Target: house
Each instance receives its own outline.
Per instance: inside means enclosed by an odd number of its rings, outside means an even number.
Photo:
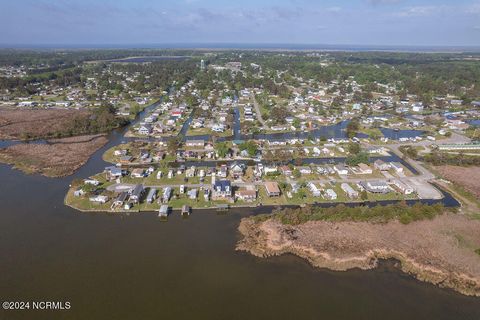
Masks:
[[[352,199],[358,198],[359,194],[356,190],[353,189],[350,185],[346,183],[342,183],[341,186],[341,188],[351,200]]]
[[[239,164],[235,162],[230,166],[231,175],[232,174],[235,179],[237,179],[242,176],[244,175],[244,171],[245,167],[243,164]]]
[[[151,125],[145,124],[143,125],[141,125],[138,129],[138,133],[142,135],[149,135],[151,134],[153,130]]]
[[[84,182],[84,184],[88,184],[90,185],[97,186],[101,183],[98,180],[94,179],[85,179]]]
[[[312,174],[312,170],[311,167],[307,166],[302,166],[297,168],[300,173],[303,174]]]
[[[390,189],[388,185],[383,181],[361,181],[360,184],[364,189],[372,193],[386,193],[390,192]]]
[[[358,170],[358,174],[372,174],[373,172],[373,171],[369,165],[362,163],[361,163],[357,166]]]
[[[220,132],[220,133],[225,131],[225,126],[222,124],[216,124],[212,126],[212,131],[216,132]]]
[[[129,194],[130,198],[130,199],[133,203],[137,203],[140,202],[141,198],[143,195],[145,190],[143,184],[137,184],[131,189]]]
[[[331,200],[335,200],[337,199],[337,195],[335,191],[332,189],[326,189],[324,195],[325,199]]]
[[[222,178],[226,178],[228,174],[228,169],[226,165],[224,163],[223,166],[222,164],[216,174],[217,176]]]
[[[165,187],[163,190],[162,199],[162,203],[167,203],[170,199],[172,192],[172,188],[170,187]]]
[[[388,171],[390,169],[390,165],[384,162],[383,160],[379,159],[374,162],[374,168],[379,170],[382,171]]]
[[[338,164],[334,166],[334,168],[335,172],[336,172],[340,175],[348,175],[348,170],[345,165],[341,164]]]
[[[129,196],[128,192],[121,192],[116,198],[113,203],[113,206],[116,207],[121,207],[127,201]]]
[[[284,165],[284,166],[279,167],[279,169],[282,174],[286,176],[291,176],[293,172],[292,171],[290,168],[290,167]]]
[[[265,186],[267,194],[270,197],[276,196],[280,196],[280,190],[277,182],[265,182]]]
[[[231,200],[232,198],[232,191],[231,182],[228,180],[216,180],[213,186],[212,199],[215,200]]]
[[[186,170],[185,174],[187,178],[190,178],[195,177],[196,169],[196,167],[195,166],[191,166],[190,168]]]
[[[402,165],[398,162],[390,162],[390,166],[395,172],[399,173],[403,173],[404,169]]]
[[[151,204],[152,203],[155,201],[157,193],[157,189],[153,188],[150,188],[150,189],[147,195],[146,199],[147,203]]]
[[[312,182],[308,182],[307,186],[310,191],[314,197],[319,197],[321,196],[321,192],[319,188],[313,183]]]
[[[90,202],[94,202],[104,204],[109,200],[108,196],[102,195],[95,195],[97,196],[90,197],[89,200]]]
[[[414,193],[415,190],[412,187],[405,183],[399,180],[393,180],[392,183],[396,188],[400,190],[403,194],[408,195]]]
[[[235,193],[235,199],[247,202],[252,202],[256,200],[257,198],[257,194],[256,190],[252,189],[242,189],[244,190],[239,190],[236,192]]]
[[[122,169],[114,166],[109,166],[111,167],[106,167],[105,170],[104,170],[107,176],[107,179],[116,179],[122,177],[124,172],[123,171]]]
[[[131,163],[131,162],[133,159],[133,157],[129,155],[124,156],[120,157],[120,159],[119,159],[121,164],[127,164]]]
[[[133,169],[131,173],[131,177],[134,178],[141,178],[145,177],[145,173],[144,169],[138,168],[134,169]]]
[[[198,191],[197,189],[190,189],[187,193],[188,198],[191,200],[195,200],[197,199]]]
[[[186,140],[185,145],[188,147],[202,147],[202,149],[205,145],[205,141],[203,140]]]

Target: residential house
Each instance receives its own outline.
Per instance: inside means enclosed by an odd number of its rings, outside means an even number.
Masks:
[[[348,175],[348,170],[346,166],[342,164],[338,164],[334,166],[335,173],[336,172],[338,173],[336,174],[343,175]]]
[[[252,202],[256,200],[257,198],[257,193],[255,189],[243,189],[235,192],[235,199],[247,202]]]
[[[403,173],[404,169],[402,165],[398,162],[390,162],[390,166],[395,172],[399,173]]]
[[[199,147],[203,148],[205,145],[205,141],[203,140],[186,140],[185,145],[188,147]]]
[[[130,195],[129,193],[130,199],[133,203],[139,203],[143,195],[145,190],[143,184],[136,184],[130,191]]]
[[[381,171],[388,171],[390,169],[390,165],[389,164],[384,162],[383,160],[379,159],[374,162],[374,168]]]
[[[215,200],[232,200],[232,191],[231,182],[228,180],[216,180],[213,186],[212,199]]]
[[[337,195],[335,191],[332,189],[326,189],[324,193],[325,200],[326,199],[331,200],[335,200],[337,199]]]
[[[390,189],[388,185],[383,181],[361,181],[360,184],[364,189],[372,193],[386,193],[390,192]]]
[[[157,193],[157,189],[153,188],[150,188],[150,189],[147,195],[146,199],[147,203],[151,204],[152,203],[155,201]]]
[[[342,183],[341,186],[341,188],[351,200],[352,199],[358,198],[359,194],[358,191],[354,190],[348,183]]]
[[[363,163],[360,163],[357,167],[358,171],[357,169],[358,174],[372,174],[373,172],[372,168],[368,165]]]
[[[409,185],[406,183],[399,180],[393,180],[392,183],[396,188],[400,190],[403,194],[408,195],[414,193],[415,190]]]
[[[276,196],[280,196],[280,189],[277,182],[265,182],[265,186],[267,195],[270,197]]]

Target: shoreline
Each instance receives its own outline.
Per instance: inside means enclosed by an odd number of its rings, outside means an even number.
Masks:
[[[451,239],[441,235],[442,229],[430,239],[408,246],[397,245],[395,241],[408,242],[409,230],[410,225],[402,225],[396,221],[381,225],[369,223],[337,222],[309,222],[304,225],[294,226],[285,226],[271,218],[263,222],[256,222],[251,217],[242,219],[238,229],[243,238],[237,243],[236,250],[247,252],[255,256],[264,258],[286,254],[292,254],[307,260],[312,266],[337,271],[345,271],[355,268],[366,270],[376,268],[380,260],[393,259],[399,261],[400,270],[413,276],[420,281],[428,282],[443,288],[449,288],[465,295],[480,297],[480,269],[471,263],[480,263],[480,257],[465,253],[463,248],[459,248],[451,245],[448,258],[458,259],[454,262],[443,260],[436,255],[445,254],[444,250]],[[441,222],[455,221],[459,227],[466,228],[463,224],[478,224],[476,231],[480,226],[480,222],[474,221],[462,221],[470,218],[460,215],[445,214],[432,220],[415,222],[410,224],[423,227],[436,226]],[[375,237],[375,242],[353,236],[344,236],[345,230],[365,231],[367,237]],[[375,233],[389,233],[392,226],[399,231],[400,236],[395,235],[394,240],[386,241]],[[429,245],[438,241],[443,245],[432,248],[432,252],[426,251]],[[475,241],[480,241],[480,236],[474,235]],[[320,236],[314,234],[322,231]]]

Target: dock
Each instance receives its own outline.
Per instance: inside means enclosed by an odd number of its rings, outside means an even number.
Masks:
[[[181,211],[181,215],[184,216],[189,216],[191,211],[191,210],[190,206],[186,205],[183,205]]]
[[[158,216],[161,218],[167,218],[168,216],[169,209],[168,205],[161,205],[161,207],[160,207]]]

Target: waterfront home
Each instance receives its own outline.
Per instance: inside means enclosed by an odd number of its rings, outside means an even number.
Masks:
[[[114,166],[110,166],[105,168],[106,177],[108,180],[115,179],[122,177],[124,173],[122,169]]]
[[[155,201],[157,193],[157,189],[153,188],[150,188],[150,189],[147,195],[146,199],[147,203],[151,204],[152,203]]]
[[[335,200],[337,199],[337,195],[335,191],[332,189],[326,189],[324,193],[324,195],[325,199],[330,200]]]
[[[75,197],[79,197],[85,195],[85,191],[82,189],[78,189],[76,190],[75,190],[73,194],[74,194]]]
[[[369,192],[374,193],[386,193],[390,192],[390,189],[388,185],[383,181],[361,181],[360,184],[363,188]]]
[[[359,194],[356,190],[355,190],[347,183],[342,183],[341,186],[341,188],[351,200],[352,199],[358,198]]]
[[[232,191],[231,182],[228,180],[216,180],[213,186],[212,199],[215,200],[232,200]]]
[[[256,190],[252,189],[243,189],[235,192],[235,199],[247,202],[252,202],[256,200],[257,199],[257,195]]]
[[[348,170],[345,165],[341,164],[338,164],[333,167],[333,168],[335,171],[336,172],[340,175],[348,175]]]
[[[212,126],[212,131],[221,133],[225,131],[225,126],[222,124],[216,124]]]
[[[162,199],[162,203],[167,203],[170,199],[172,192],[172,188],[170,187],[165,187],[163,190]]]
[[[374,168],[381,171],[388,171],[390,169],[390,165],[389,164],[384,162],[383,160],[379,159],[374,162]]]
[[[277,182],[265,182],[265,186],[266,192],[269,197],[280,196],[280,189]]]
[[[404,170],[402,165],[398,162],[390,162],[390,166],[395,172],[399,173],[403,173]]]
[[[202,147],[202,149],[205,145],[205,141],[203,140],[186,140],[185,144],[187,148],[188,147]]]
[[[151,125],[145,124],[143,125],[141,125],[138,129],[138,134],[143,135],[149,135],[151,134],[153,130]]]
[[[406,183],[399,180],[393,180],[392,183],[394,186],[404,194],[407,195],[414,193],[415,190],[409,185]]]
[[[133,157],[129,155],[124,156],[120,157],[119,162],[122,164],[127,164],[131,163],[131,162],[133,159]]]
[[[94,179],[85,179],[84,182],[84,184],[88,184],[90,185],[97,186],[101,183],[98,180]]]
[[[102,195],[95,195],[97,196],[90,197],[89,200],[91,202],[99,203],[104,204],[109,200],[108,196]]]
[[[139,203],[141,198],[143,195],[145,190],[143,184],[136,184],[130,191],[130,200],[134,203]]]
[[[112,207],[120,207],[128,200],[129,196],[128,192],[121,192],[116,198],[113,203]]]

